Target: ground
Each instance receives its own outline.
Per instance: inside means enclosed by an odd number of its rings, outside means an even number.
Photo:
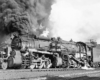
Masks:
[[[6,71],[0,70],[0,80],[6,80],[4,79],[9,80],[100,80],[100,69],[90,70],[86,70],[78,69],[80,70],[73,69],[60,71],[56,71],[52,70],[54,71],[47,70],[49,71],[45,70],[36,70],[30,71],[29,69],[27,70],[4,70]]]

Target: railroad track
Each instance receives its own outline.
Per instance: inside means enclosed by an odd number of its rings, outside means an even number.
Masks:
[[[5,72],[9,72],[7,71],[12,72],[14,71],[19,72],[29,72],[30,71],[35,72],[39,72],[43,71],[41,72],[46,71],[62,71],[75,70],[80,70],[82,69],[74,68],[69,68],[71,69],[63,68],[52,68],[48,69],[31,69],[33,70],[29,69],[12,69],[2,70],[1,68],[0,73]]]
[[[47,71],[62,71],[75,70],[79,70],[81,69],[73,68],[68,69],[66,68],[58,68],[60,69],[54,68],[50,68],[52,69],[34,69],[30,71],[36,71],[34,72],[38,71],[36,72]]]
[[[0,80],[3,79],[14,80],[15,79],[16,80],[21,79],[25,79],[34,78],[46,76],[50,75],[53,76],[63,76],[63,75],[67,76],[72,75],[72,76],[77,73],[78,76],[79,72],[81,74],[82,72],[82,75],[86,73],[86,72],[89,73],[94,72],[92,71],[99,72],[100,72],[100,70],[99,69],[86,71],[87,70],[77,69],[64,69],[60,68],[62,69],[35,69],[31,71],[30,69],[16,70],[0,70]]]

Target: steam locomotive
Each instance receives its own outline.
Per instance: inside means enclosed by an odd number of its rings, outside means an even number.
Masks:
[[[94,58],[95,53],[94,53],[96,45],[96,43],[94,42],[89,43],[79,42],[69,41],[65,41],[58,37],[57,39],[53,38],[47,38],[34,36],[24,35],[14,35],[14,36],[11,42],[10,49],[8,47],[7,53],[7,57],[6,66],[3,62],[2,68],[4,69],[9,68],[26,68],[37,69],[42,68],[40,69],[47,68],[45,69],[50,68],[80,68],[86,64],[87,62],[88,66],[90,66],[99,65],[100,60],[99,57]],[[96,53],[96,54],[100,55],[97,53]],[[95,63],[97,64],[94,64]]]

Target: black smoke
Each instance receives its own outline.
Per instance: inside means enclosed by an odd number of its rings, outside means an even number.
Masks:
[[[39,35],[45,30],[48,25],[49,20],[48,18],[50,14],[51,8],[51,6],[53,2],[53,0],[0,0],[0,32],[1,32],[0,34],[9,34],[15,32],[17,32],[21,34],[26,33],[30,33],[34,34],[32,33]],[[41,24],[42,26],[42,27],[40,26]]]

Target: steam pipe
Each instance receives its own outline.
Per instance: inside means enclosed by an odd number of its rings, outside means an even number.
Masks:
[[[42,37],[36,37],[37,40],[42,40],[47,41],[51,41],[51,39],[50,38]]]

